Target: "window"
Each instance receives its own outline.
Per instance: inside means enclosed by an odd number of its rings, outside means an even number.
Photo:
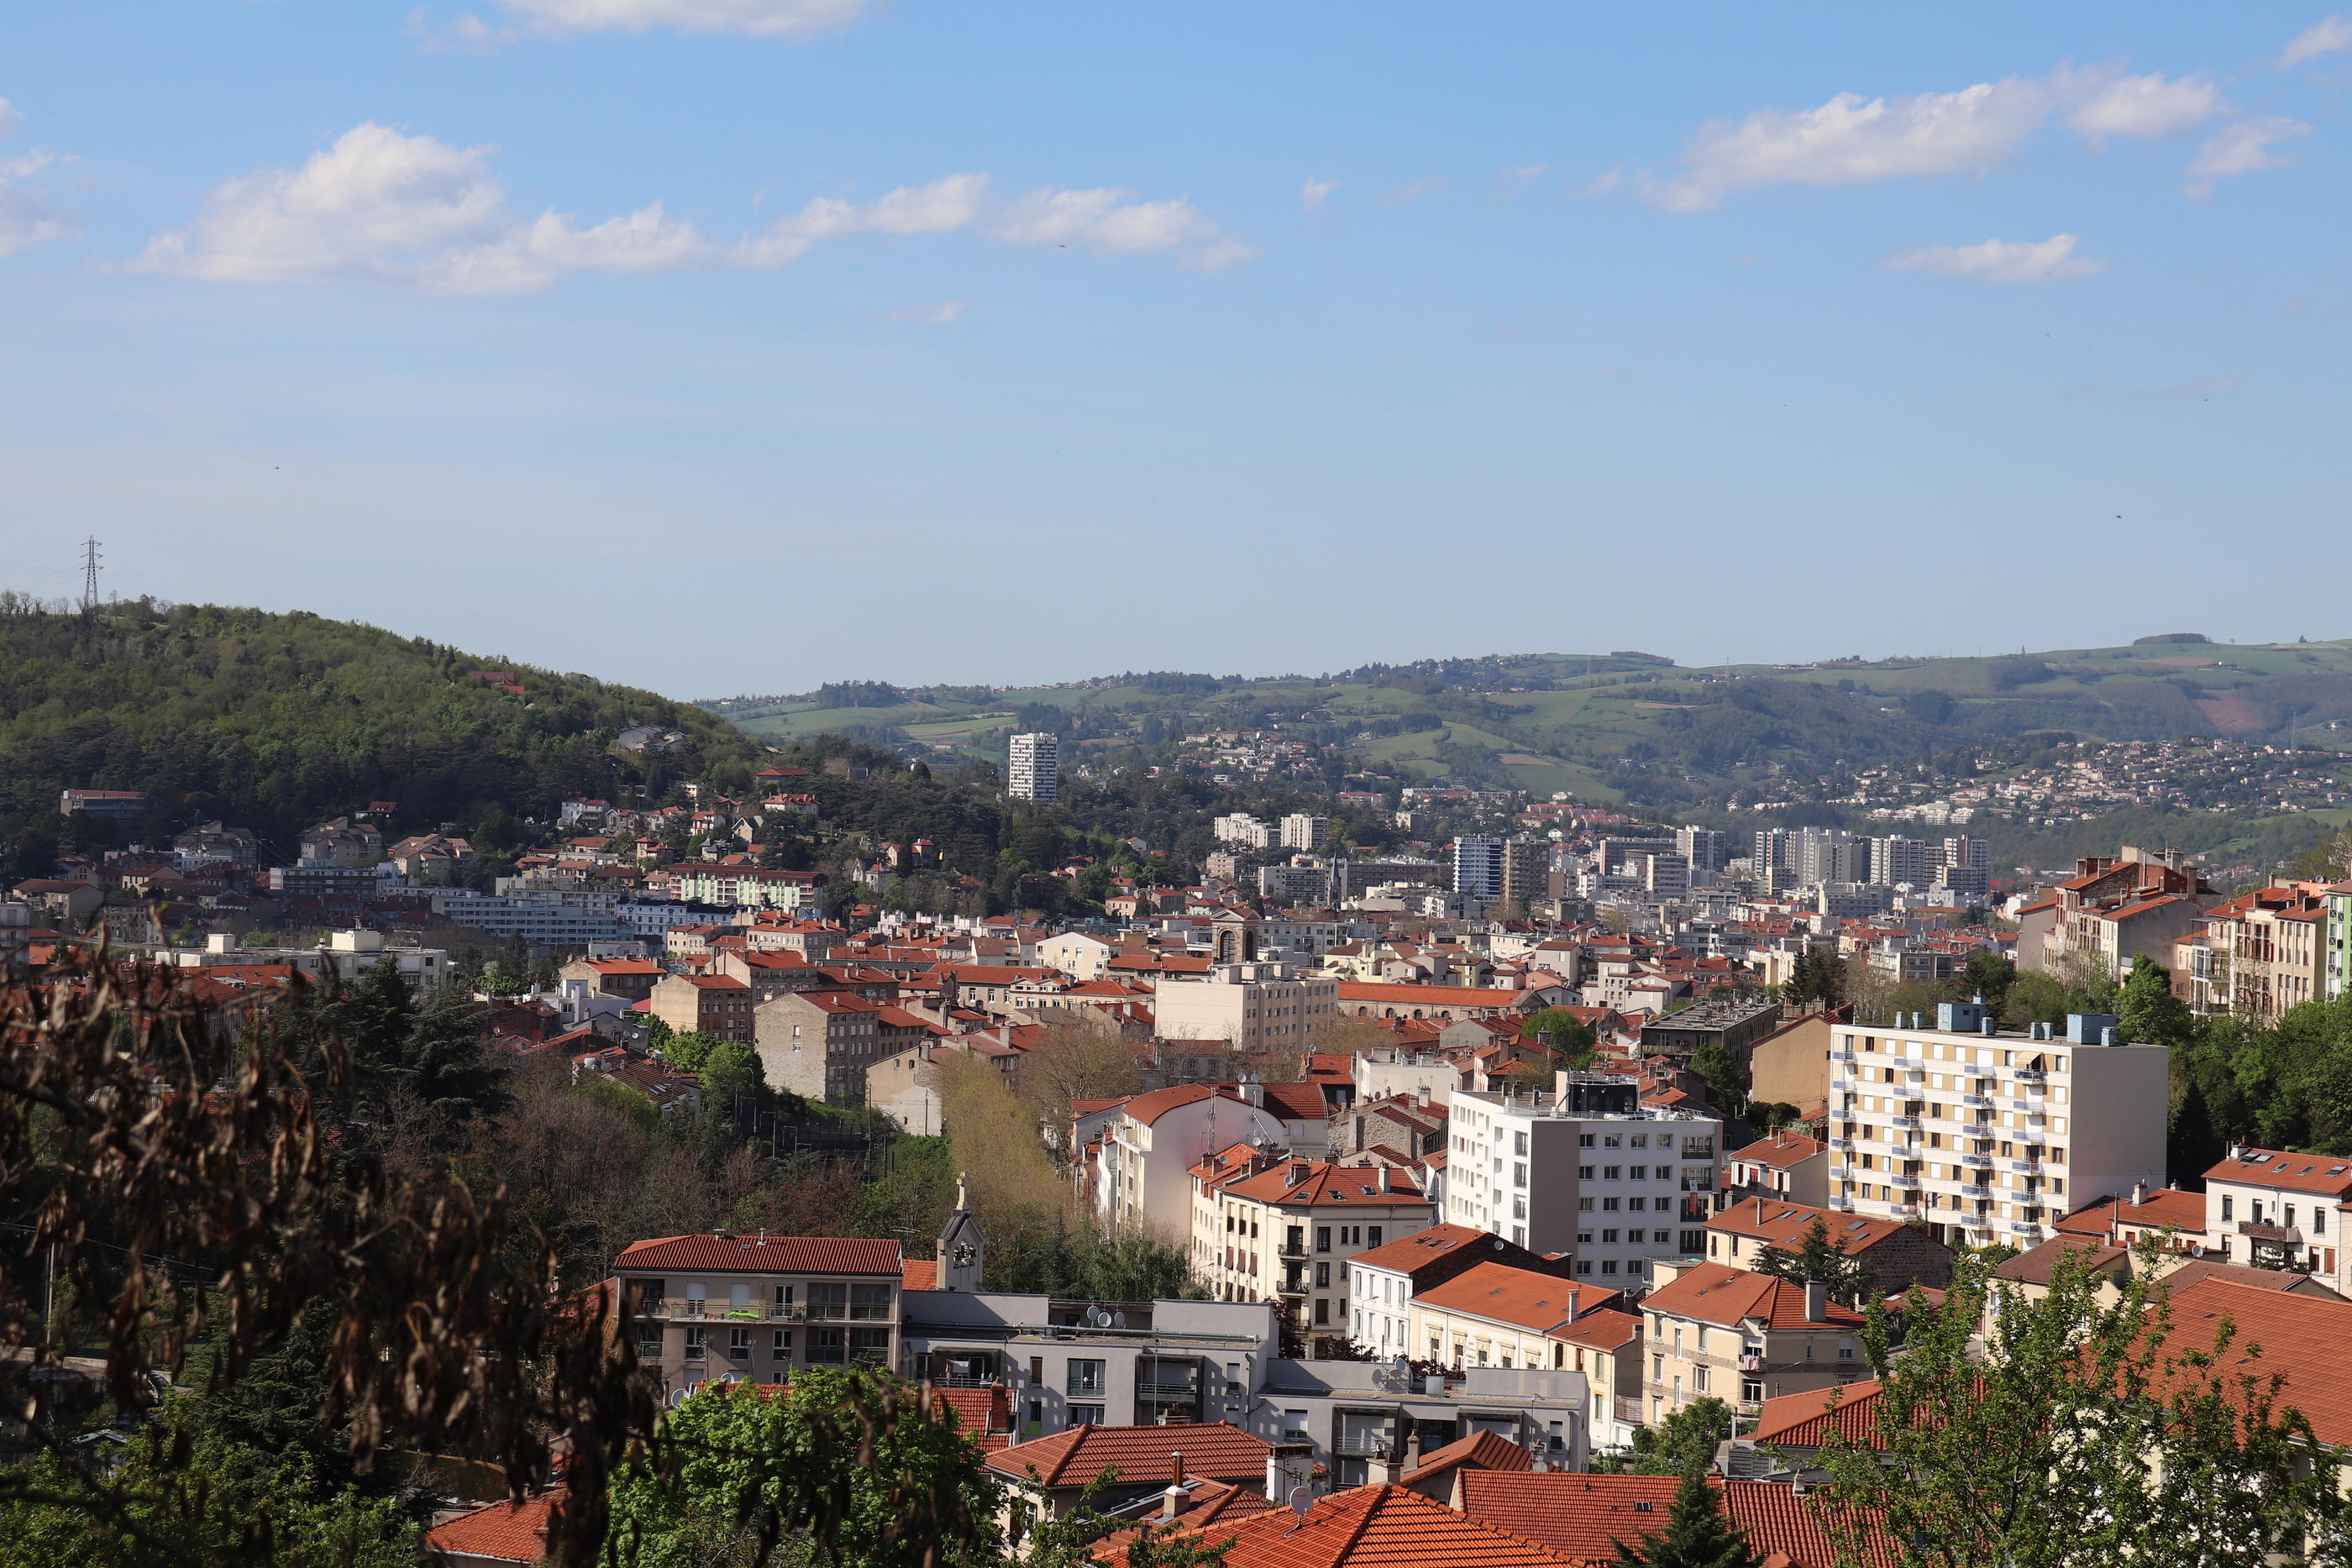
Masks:
[[[1594,1238],[1594,1232],[1588,1230],[1579,1231],[1577,1239],[1580,1245],[1591,1245]]]
[[[2233,1217],[2233,1197],[2225,1196],[2221,1198],[2221,1218],[2224,1221],[2231,1221]]]
[[[1590,1196],[1579,1197],[1579,1210],[1582,1212],[1591,1212],[1595,1207],[1595,1199]]]
[[[1067,1362],[1066,1392],[1074,1396],[1086,1395],[1101,1396],[1106,1390],[1106,1364],[1103,1360],[1074,1359]]]
[[[1615,1197],[1607,1197],[1602,1201],[1602,1207],[1604,1211],[1615,1212],[1620,1209],[1622,1200]]]
[[[1070,1424],[1074,1427],[1080,1426],[1100,1426],[1104,1423],[1105,1408],[1102,1405],[1087,1404],[1075,1404],[1069,1406]]]
[[[1588,1181],[1594,1179],[1595,1167],[1588,1165],[1579,1166],[1579,1179]]]
[[[1329,1299],[1318,1297],[1315,1301],[1314,1322],[1320,1327],[1329,1323]]]
[[[845,1331],[839,1328],[821,1328],[809,1331],[805,1359],[812,1364],[844,1364],[846,1360]]]
[[[1512,1168],[1513,1172],[1512,1179],[1515,1186],[1525,1186],[1528,1183],[1528,1166],[1523,1163],[1515,1163]]]
[[[1601,1272],[1606,1275],[1612,1275],[1619,1272],[1619,1262],[1614,1259],[1603,1260],[1601,1267]]]
[[[706,1359],[709,1330],[701,1325],[691,1325],[687,1328],[684,1350],[684,1356],[687,1361],[697,1362]]]
[[[1621,1179],[1622,1166],[1610,1165],[1603,1167],[1603,1179],[1612,1181]]]
[[[1592,1263],[1589,1260],[1578,1260],[1575,1265],[1575,1272],[1580,1276],[1589,1276],[1592,1271]]]
[[[1601,1232],[1602,1242],[1612,1244],[1618,1242],[1620,1239],[1620,1231],[1616,1228],[1605,1228]]]
[[[1528,1134],[1524,1131],[1516,1131],[1514,1134],[1514,1154],[1524,1157],[1528,1152]]]
[[[1590,1148],[1594,1146],[1594,1134],[1580,1134],[1578,1145],[1581,1148]]]
[[[1328,1226],[1315,1228],[1315,1249],[1319,1252],[1328,1252],[1331,1249],[1331,1228]],[[1302,1233],[1301,1228],[1290,1228],[1290,1244],[1296,1248]]]
[[[788,1314],[793,1305],[794,1287],[789,1284],[781,1284],[773,1288],[772,1307],[780,1312]]]
[[[851,1302],[849,1316],[854,1320],[870,1321],[887,1320],[890,1316],[890,1286],[879,1284],[862,1284],[851,1287]]]
[[[792,1330],[774,1330],[772,1333],[772,1354],[779,1358],[789,1358],[792,1348]]]
[[[1382,1244],[1383,1227],[1378,1225],[1366,1227],[1366,1246],[1376,1249]]]
[[[846,1317],[849,1288],[845,1283],[813,1283],[808,1288],[808,1317],[820,1320],[838,1320]]]
[[[729,1351],[731,1357],[740,1358],[748,1357],[751,1348],[751,1329],[737,1327],[730,1331]]]
[[[1647,1179],[1648,1166],[1640,1165],[1636,1165],[1630,1167],[1628,1179],[1636,1182]]]
[[[1318,1261],[1315,1265],[1315,1283],[1318,1288],[1328,1288],[1330,1281],[1330,1266],[1328,1262]]]
[[[864,1328],[850,1330],[852,1358],[860,1364],[887,1366],[889,1360],[891,1330]]]

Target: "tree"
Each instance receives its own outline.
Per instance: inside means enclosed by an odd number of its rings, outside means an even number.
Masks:
[[[807,1368],[784,1391],[707,1382],[664,1419],[656,1441],[680,1457],[669,1474],[625,1480],[613,1493],[613,1538],[623,1560],[647,1568],[699,1568],[708,1563],[754,1565],[779,1546],[806,1548],[823,1561],[867,1568],[933,1568],[941,1542],[911,1521],[902,1504],[908,1494],[920,1495],[939,1517],[953,1520],[978,1556],[994,1557],[1003,1490],[987,1469],[977,1439],[923,1405],[919,1391],[883,1371]]]
[[[1970,955],[1958,977],[1959,993],[1964,997],[1980,997],[1997,1017],[2005,1005],[2008,993],[2017,981],[2018,972],[2012,960],[2008,956],[1987,950],[1981,950]]]
[[[1846,994],[1844,967],[1827,950],[1808,946],[1791,964],[1790,975],[1781,988],[1782,1000],[1801,1008],[1812,1006],[1823,1010],[1842,1005]]]
[[[1738,1117],[1746,1110],[1748,1079],[1732,1051],[1718,1041],[1710,1041],[1698,1047],[1690,1057],[1690,1070],[1707,1084],[1718,1107],[1730,1116]]]
[[[1662,1476],[1679,1476],[1711,1467],[1718,1443],[1731,1436],[1731,1408],[1722,1398],[1705,1396],[1671,1413],[1656,1427],[1635,1429],[1633,1473]]]
[[[1056,1019],[1045,1025],[1038,1040],[1022,1058],[1015,1089],[1021,1100],[1033,1108],[1047,1136],[1059,1147],[1068,1139],[1073,1100],[1117,1098],[1140,1092],[1144,1082],[1133,1049],[1113,1030]]]
[[[768,1091],[762,1061],[755,1047],[744,1041],[718,1041],[704,1056],[699,1071],[705,1106],[730,1115],[738,1103],[755,1107],[764,1103]]]
[[[1832,1431],[1820,1457],[1832,1484],[1815,1492],[1817,1514],[1847,1561],[1874,1560],[1903,1568],[2103,1568],[2121,1561],[2159,1568],[2253,1568],[2277,1552],[2297,1555],[2305,1533],[2341,1516],[2332,1465],[2309,1466],[2309,1423],[2279,1402],[2281,1382],[2228,1322],[2175,1325],[2151,1274],[2158,1254],[2152,1238],[2117,1285],[2093,1277],[2080,1250],[2061,1255],[2045,1296],[2031,1299],[1994,1277],[1987,1259],[1963,1253],[1943,1303],[1914,1302],[1904,1313],[1902,1353],[1895,1354],[1888,1313],[1874,1304],[1863,1337],[1880,1391],[1865,1432]]]
[[[1565,1008],[1545,1008],[1528,1015],[1522,1025],[1521,1038],[1539,1041],[1547,1050],[1566,1060],[1560,1064],[1573,1069],[1589,1064],[1597,1038],[1591,1025],[1574,1011]]]
[[[667,1032],[659,1048],[664,1064],[675,1071],[685,1072],[699,1072],[713,1051],[724,1042],[721,1037],[702,1030],[677,1030]]]
[[[1874,1276],[1866,1263],[1831,1242],[1824,1219],[1817,1216],[1811,1223],[1795,1252],[1769,1245],[1760,1250],[1752,1271],[1801,1285],[1818,1282],[1827,1287],[1830,1300],[1848,1307],[1860,1308],[1874,1289]]]
[[[2119,1038],[2128,1043],[2162,1045],[2176,1049],[2186,1043],[2193,1031],[2195,1020],[2187,1005],[2171,993],[2169,972],[2145,954],[2137,955],[2116,1000]]]
[[[1696,1467],[1683,1473],[1664,1531],[1629,1542],[1619,1540],[1612,1568],[1761,1568],[1762,1559],[1748,1545],[1744,1534],[1726,1518],[1716,1490],[1707,1485],[1705,1467]]]

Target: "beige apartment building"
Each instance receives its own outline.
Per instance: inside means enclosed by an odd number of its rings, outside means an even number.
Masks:
[[[1411,1302],[1410,1355],[1457,1368],[1480,1367],[1565,1369],[1570,1347],[1558,1336],[1587,1314],[1624,1305],[1623,1291],[1493,1262],[1481,1262],[1451,1279],[1417,1291]]]
[[[666,1391],[711,1381],[782,1384],[800,1366],[898,1365],[902,1260],[898,1241],[718,1234],[645,1239],[624,1249],[614,1263],[614,1277],[625,1328],[633,1336],[640,1361],[657,1374]]]
[[[1327,977],[1299,976],[1286,964],[1271,962],[1216,964],[1204,979],[1190,982],[1163,977],[1151,998],[1158,1037],[1169,1040],[1223,1040],[1238,1053],[1274,1050],[1306,1050],[1314,1034],[1336,1014],[1339,981]]]
[[[846,990],[780,993],[753,1009],[753,1040],[771,1087],[836,1106],[854,1107],[865,1103],[867,1070],[905,1047],[896,1037],[886,1041],[881,1005]]]
[[[2324,883],[2299,883],[2263,889],[2220,904],[2206,913],[2202,933],[2178,944],[2173,952],[2174,992],[2200,1013],[2232,1013],[2273,1019],[2299,1003],[2326,998],[2328,897]]]
[[[1997,1033],[1988,1009],[1977,1003],[1945,1003],[1938,1008],[1936,1029],[1914,1013],[1892,1027],[1839,1026],[1832,1051],[1831,1210],[1904,1221],[1920,1220],[1946,1245],[2034,1247],[2054,1235],[2058,1218],[2097,1199],[2165,1183],[2168,1052],[2162,1046],[2114,1043],[2116,1019],[2105,1015],[2073,1015],[2063,1040],[2042,1024],[2025,1033]]]
[[[1192,1259],[1195,1273],[1220,1301],[1277,1301],[1302,1341],[1345,1343],[1350,1335],[1349,1260],[1428,1228],[1435,1221],[1435,1207],[1407,1172],[1386,1166],[1345,1166],[1284,1156],[1244,1145],[1233,1145],[1193,1166]]]
[[[1801,1285],[1712,1263],[1659,1266],[1653,1277],[1661,1281],[1640,1304],[1648,1364],[1643,1392],[1650,1425],[1700,1397],[1722,1398],[1742,1415],[1757,1415],[1764,1400],[1856,1381],[1869,1375],[1859,1343],[1864,1314],[1828,1301],[1824,1286]]]

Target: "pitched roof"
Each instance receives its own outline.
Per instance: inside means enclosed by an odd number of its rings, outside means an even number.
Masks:
[[[1788,1250],[1800,1247],[1816,1218],[1823,1222],[1832,1249],[1855,1255],[1907,1229],[1902,1222],[1881,1218],[1849,1214],[1769,1198],[1745,1198],[1708,1218],[1707,1229],[1759,1240]]]
[[[1172,1478],[1171,1454],[1181,1453],[1187,1474],[1216,1479],[1262,1479],[1271,1443],[1228,1423],[1139,1427],[1082,1426],[990,1454],[987,1465],[1009,1477],[1023,1479],[1034,1469],[1041,1484],[1049,1488],[1086,1486],[1106,1469],[1117,1469],[1120,1484],[1167,1482]]]
[[[1868,1441],[1873,1431],[1875,1405],[1883,1388],[1876,1380],[1867,1380],[1838,1387],[1811,1390],[1764,1400],[1755,1427],[1748,1436],[1754,1442],[1803,1448],[1822,1447],[1833,1428],[1850,1441]]]
[[[2234,1325],[2237,1337],[2214,1371],[2225,1378],[2284,1376],[2279,1403],[2301,1410],[2320,1443],[2339,1447],[2352,1441],[2352,1302],[2280,1291],[2268,1291],[2214,1278],[2169,1293],[2170,1324],[2160,1355],[2179,1349],[2208,1350],[2223,1319]]]
[[[1226,1541],[1224,1568],[1553,1568],[1582,1561],[1498,1527],[1469,1519],[1411,1489],[1394,1485],[1363,1486],[1317,1500],[1303,1519],[1284,1510],[1270,1511],[1236,1524],[1215,1523],[1199,1533],[1205,1542]]]
[[[1725,1511],[1747,1537],[1748,1544],[1768,1564],[1787,1563],[1791,1568],[1832,1568],[1844,1562],[1834,1539],[1823,1526],[1815,1506],[1787,1485],[1758,1480],[1717,1479],[1711,1481],[1721,1496]],[[1898,1555],[1882,1533],[1874,1530],[1864,1543],[1864,1560],[1870,1568],[1894,1568]],[[1809,1489],[1808,1497],[1820,1498],[1822,1489]]]
[[[641,1240],[624,1249],[615,1260],[616,1268],[725,1273],[770,1272],[886,1275],[897,1279],[903,1273],[899,1242],[894,1240],[824,1238],[692,1235]]]
[[[937,1287],[938,1266],[936,1260],[905,1260],[901,1265],[901,1289],[930,1291]]]
[[[1551,1330],[1549,1337],[1569,1343],[1601,1351],[1615,1351],[1639,1339],[1641,1328],[1640,1319],[1633,1313],[1610,1308],[1601,1308],[1582,1314],[1571,1323]]]
[[[2048,1285],[2061,1259],[2070,1254],[2082,1253],[2084,1270],[2099,1273],[2130,1262],[2128,1248],[2104,1244],[2096,1239],[2063,1233],[2001,1262],[1994,1270],[1995,1277],[2032,1284]]]
[[[1359,1253],[1349,1260],[1350,1270],[1370,1267],[1388,1269],[1412,1276],[1418,1269],[1465,1246],[1484,1242],[1497,1243],[1494,1249],[1501,1251],[1501,1239],[1477,1228],[1447,1223],[1433,1226],[1409,1236]],[[1434,1164],[1444,1156],[1433,1155],[1430,1163]]]
[[[1405,1170],[1392,1167],[1343,1166],[1326,1163],[1283,1160],[1271,1168],[1226,1186],[1225,1189],[1235,1196],[1286,1207],[1423,1203],[1427,1200]],[[1388,1176],[1389,1188],[1381,1190],[1379,1179],[1383,1173]],[[1293,1180],[1304,1165],[1303,1179]]]
[[[564,1499],[564,1488],[555,1487],[523,1500],[520,1504],[505,1499],[428,1530],[424,1541],[428,1551],[526,1563],[538,1563],[547,1552],[549,1529]]]
[[[1832,1302],[1825,1303],[1823,1320],[1808,1319],[1805,1309],[1806,1288],[1785,1281],[1705,1262],[1685,1271],[1668,1284],[1654,1291],[1643,1302],[1643,1311],[1731,1326],[1752,1319],[1764,1322],[1768,1328],[1781,1329],[1825,1326],[1856,1327],[1864,1321],[1861,1313]]]
[[[1160,1089],[1134,1096],[1124,1103],[1121,1113],[1145,1125],[1154,1124],[1160,1116],[1181,1106],[1217,1097],[1235,1099],[1230,1089],[1223,1085],[1189,1084]]]
[[[1819,1141],[1800,1134],[1783,1131],[1733,1152],[1728,1159],[1786,1168],[1821,1154],[1825,1146]]]
[[[1623,1475],[1590,1475],[1563,1472],[1527,1473],[1488,1470],[1463,1472],[1457,1482],[1464,1512],[1470,1519],[1539,1542],[1574,1561],[1604,1563],[1616,1560],[1616,1542],[1637,1543],[1640,1537],[1664,1531],[1678,1481],[1676,1478]]]
[[[1523,993],[1507,988],[1341,981],[1338,985],[1339,1000],[1377,1001],[1396,1005],[1431,1007],[1482,1006],[1503,1009],[1514,1009]]]
[[[2319,1155],[2300,1155],[2258,1148],[2245,1148],[2204,1172],[2205,1179],[2266,1186],[2338,1197],[2352,1194],[2352,1161]]]
[[[1329,1114],[1322,1084],[1307,1082],[1265,1082],[1259,1086],[1264,1091],[1264,1108],[1282,1119],[1322,1121]]]
[[[1525,1449],[1490,1430],[1482,1430],[1424,1455],[1420,1465],[1399,1479],[1407,1484],[1458,1468],[1489,1470],[1525,1471],[1532,1469],[1532,1460]]]
[[[1189,1482],[1180,1511],[1172,1521],[1164,1521],[1156,1512],[1147,1526],[1158,1531],[1171,1523],[1179,1530],[1196,1531],[1220,1520],[1234,1521],[1272,1511],[1277,1506],[1258,1493],[1217,1480],[1194,1479]],[[1147,1527],[1141,1525],[1109,1534],[1092,1547],[1090,1554],[1098,1561],[1117,1561]]]
[[[1496,1262],[1483,1262],[1438,1285],[1414,1291],[1415,1305],[1460,1312],[1546,1332],[1569,1324],[1583,1312],[1622,1300],[1622,1291],[1607,1290]]]

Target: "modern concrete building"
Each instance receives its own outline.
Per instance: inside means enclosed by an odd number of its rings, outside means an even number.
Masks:
[[[1286,815],[1280,820],[1278,842],[1281,848],[1305,852],[1313,852],[1322,846],[1326,834],[1325,819],[1318,814],[1302,812]]]
[[[889,1240],[729,1235],[722,1233],[645,1239],[622,1250],[612,1270],[625,1331],[634,1335],[640,1362],[670,1391],[709,1381],[777,1383],[789,1381],[794,1367],[868,1364],[887,1368],[898,1366],[902,1260],[899,1242]]]
[[[1009,743],[1008,793],[1016,799],[1040,802],[1052,802],[1058,795],[1058,738],[1053,733],[1041,731],[1014,734]]]
[[[1451,1096],[1445,1221],[1496,1233],[1541,1254],[1573,1252],[1575,1278],[1633,1283],[1652,1259],[1688,1257],[1703,1250],[1706,1222],[1714,1210],[1722,1143],[1720,1121],[1688,1112],[1643,1109],[1634,1082],[1613,1075],[1561,1072],[1552,1093],[1520,1097],[1496,1092],[1458,1091]]]
[[[1474,835],[1455,838],[1453,842],[1453,886],[1457,893],[1489,900],[1502,897],[1504,883],[1505,841],[1499,837]]]
[[[2055,1235],[2054,1221],[2099,1197],[2165,1184],[2168,1051],[2162,1046],[2116,1043],[2112,1016],[2073,1015],[2063,1039],[2052,1038],[2045,1025],[2023,1034],[1997,1032],[1989,1009],[1976,1003],[1942,1003],[1931,1029],[1925,1014],[1910,1014],[1895,1027],[1836,1025],[1832,1051],[1830,1208],[1907,1221],[1919,1218],[1947,1245],[2031,1247]]]
[[[1223,1040],[1241,1053],[1275,1049],[1305,1049],[1316,1030],[1336,1015],[1340,981],[1331,977],[1300,974],[1287,964],[1270,962],[1217,963],[1203,980],[1160,982],[1151,998],[1158,1037],[1169,1040]]]

